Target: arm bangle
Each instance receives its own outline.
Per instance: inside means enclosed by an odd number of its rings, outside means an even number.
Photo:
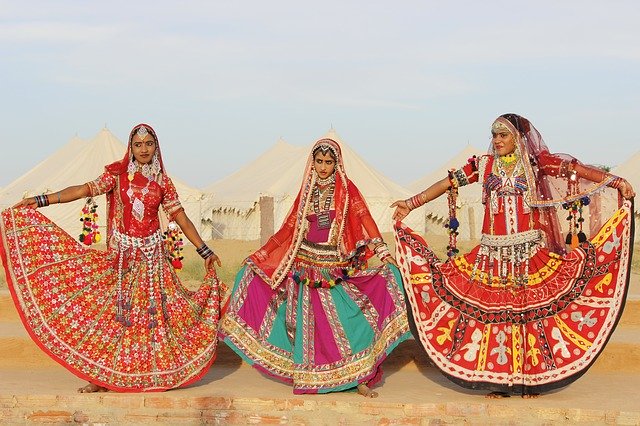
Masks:
[[[200,247],[196,249],[196,252],[205,260],[211,256],[215,255],[214,254],[213,250],[210,249],[206,244],[207,243],[202,243],[204,244]]]

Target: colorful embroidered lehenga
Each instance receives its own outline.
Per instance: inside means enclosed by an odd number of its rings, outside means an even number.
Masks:
[[[317,175],[313,167],[313,150],[308,162],[301,189],[281,229],[259,250],[248,258],[237,276],[226,314],[221,321],[220,332],[227,344],[258,370],[287,383],[292,383],[294,393],[323,393],[354,388],[360,384],[374,385],[381,377],[380,365],[393,348],[410,336],[400,275],[398,269],[388,264],[374,268],[366,268],[366,259],[371,255],[366,245],[384,243],[360,193],[344,172],[339,145],[334,140],[322,139],[313,146],[329,147],[337,158],[332,202],[318,203]]]
[[[512,174],[506,173],[495,153],[470,160],[466,166],[449,174],[453,187],[479,182],[483,185],[485,213],[481,243],[470,252],[441,262],[420,235],[399,222],[396,227],[398,259],[406,284],[406,292],[417,334],[427,354],[442,372],[455,383],[468,388],[510,393],[534,394],[567,385],[585,373],[602,351],[621,316],[626,296],[633,245],[633,201],[627,200],[589,241],[581,233],[581,215],[576,216],[589,201],[588,196],[614,184],[616,178],[600,171],[591,173],[591,182],[580,180],[574,168],[589,169],[568,156],[549,154],[537,130],[523,117],[509,114],[498,118],[516,136],[516,155],[520,158]],[[566,253],[556,215],[556,206],[565,209],[574,226],[567,239],[576,247]]]
[[[108,202],[107,251],[86,248],[32,207],[3,210],[0,226],[0,249],[10,291],[25,328],[40,348],[76,375],[94,384],[116,391],[161,391],[190,384],[204,376],[215,357],[220,306],[220,298],[215,270],[208,273],[198,290],[190,291],[183,286],[168,258],[158,217],[159,207],[163,207],[169,219],[183,211],[173,182],[164,172],[158,146],[156,152],[159,166],[158,175],[148,176],[126,169],[132,163],[131,138],[124,160],[109,165],[100,177],[88,183],[92,196],[106,193]]]

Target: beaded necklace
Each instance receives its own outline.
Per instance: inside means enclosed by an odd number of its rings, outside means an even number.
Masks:
[[[513,153],[505,155],[498,157],[499,171],[502,176],[506,177],[510,176],[514,169],[517,164],[518,159],[518,155],[514,151]]]
[[[328,229],[330,226],[330,209],[335,187],[335,184],[331,184],[323,190],[322,195],[319,188],[319,184],[314,187],[313,200],[313,205],[314,211],[317,216],[318,229]],[[328,194],[325,198],[322,211],[320,211],[320,202],[321,196],[328,190]]]
[[[155,181],[161,169],[158,157],[157,150],[154,154],[153,160],[149,163],[140,165],[136,160],[132,159],[128,165],[128,174],[129,188],[126,193],[132,204],[132,215],[139,221],[143,221],[145,209],[142,199],[149,193],[149,187],[151,183]],[[134,196],[134,192],[131,183],[136,172],[142,173],[140,174],[148,180],[141,191],[142,194],[140,198]]]

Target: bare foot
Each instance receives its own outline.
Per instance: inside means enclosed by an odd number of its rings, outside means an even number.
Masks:
[[[522,394],[522,398],[525,399],[535,399],[541,396],[540,395],[539,393],[525,393],[527,394]]]
[[[378,393],[372,390],[365,384],[360,383],[362,384],[358,384],[357,389],[359,394],[363,395],[365,397],[370,398],[374,398],[378,397]]]
[[[108,390],[107,388],[91,383],[90,383],[78,389],[79,394],[80,393],[86,393],[103,392],[107,392]]]
[[[505,392],[494,391],[496,392],[491,392],[486,395],[485,397],[491,399],[496,399],[509,398],[511,395],[509,393]]]

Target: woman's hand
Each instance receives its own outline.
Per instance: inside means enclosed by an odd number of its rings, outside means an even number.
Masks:
[[[405,200],[397,200],[391,205],[389,206],[392,208],[396,208],[393,214],[393,219],[396,221],[400,221],[404,219],[410,212],[411,211]]]
[[[627,180],[623,179],[623,182],[619,188],[619,191],[623,198],[628,199],[634,198],[636,194],[632,186]]]
[[[205,264],[205,270],[208,271],[213,268],[215,269],[215,265],[216,263],[218,267],[222,267],[221,262],[219,258],[215,253],[204,260]]]
[[[26,207],[33,208],[37,208],[37,203],[34,197],[31,197],[23,199],[14,205],[13,208],[21,208]]]
[[[393,256],[386,256],[382,261],[383,263],[390,264],[394,265],[395,267],[399,267],[398,266],[397,262]]]

